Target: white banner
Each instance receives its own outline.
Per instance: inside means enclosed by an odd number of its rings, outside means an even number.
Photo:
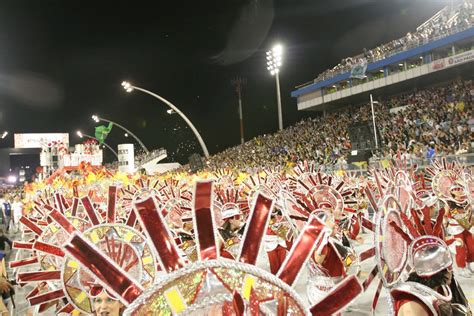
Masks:
[[[411,105],[405,105],[403,106],[395,107],[390,109],[389,112],[392,113],[396,113],[405,109],[409,107]]]
[[[448,59],[448,65],[451,66],[458,64],[467,62],[473,60],[474,60],[474,51],[472,50],[450,57],[446,58]]]
[[[62,142],[67,148],[69,145],[69,133],[27,133],[23,134],[14,134],[14,148],[41,148],[53,143],[54,142]]]
[[[119,144],[118,147],[118,153],[119,171],[122,172],[126,172],[130,173],[134,172],[135,168],[134,145],[132,144]]]

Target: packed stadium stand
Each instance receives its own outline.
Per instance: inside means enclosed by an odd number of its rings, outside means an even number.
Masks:
[[[474,84],[472,80],[456,80],[440,86],[409,92],[388,98],[381,102],[376,112],[376,120],[381,142],[378,157],[391,157],[401,152],[410,160],[423,160],[438,156],[473,153],[474,131],[473,104],[474,100]],[[326,115],[304,120],[277,133],[257,137],[241,145],[230,148],[210,158],[207,163],[211,169],[229,167],[243,170],[260,167],[279,166],[290,166],[295,162],[305,160],[314,160],[320,163],[337,165],[346,163],[351,151],[351,144],[348,133],[348,125],[369,120],[371,115],[370,104],[365,104],[348,107]]]
[[[434,157],[452,155],[468,157],[469,161],[473,160],[474,130],[473,104],[474,96],[473,72],[474,50],[474,10],[471,2],[464,1],[454,6],[447,6],[406,36],[370,50],[365,50],[361,55],[344,59],[339,65],[322,73],[310,83],[298,87],[291,95],[297,98],[298,109],[317,111],[314,118],[309,118],[272,135],[259,136],[241,145],[233,147],[211,157],[206,161],[209,169],[232,168],[243,170],[267,167],[286,167],[303,160],[314,160],[319,163],[347,167],[347,162],[354,153],[354,144],[350,141],[349,129],[352,125],[365,122],[373,123],[369,99],[371,93],[377,101],[374,110],[374,119],[378,136],[378,146],[370,150],[375,159],[388,158],[401,153],[409,160],[420,164],[427,163]],[[359,73],[354,75],[357,66]]]

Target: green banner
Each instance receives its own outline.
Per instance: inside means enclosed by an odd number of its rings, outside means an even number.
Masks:
[[[109,123],[109,125],[107,126],[100,125],[95,128],[95,138],[100,142],[98,143],[103,144],[108,135],[112,129],[113,125],[113,123]]]

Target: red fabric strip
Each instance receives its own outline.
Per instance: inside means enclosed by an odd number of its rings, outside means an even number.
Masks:
[[[38,241],[36,241],[33,246],[34,249],[39,251],[47,253],[55,256],[62,257],[65,255],[61,248],[56,246]]]
[[[372,193],[368,187],[366,187],[365,190],[366,195],[368,198],[371,205],[375,212],[376,213],[378,213],[378,206],[374,198]]]
[[[66,305],[58,311],[58,314],[64,313],[68,314],[72,313],[73,309],[74,311],[74,306],[71,304],[69,303]]]
[[[41,207],[35,206],[34,205],[33,210],[34,210],[44,216],[45,215],[44,212],[39,208]]]
[[[147,199],[147,200],[135,203],[134,207],[141,225],[149,240],[151,240],[158,254],[160,263],[163,269],[168,272],[176,270],[184,266],[185,262],[178,253],[176,244],[160,212],[157,211],[156,205],[152,197]]]
[[[432,227],[431,224],[431,218],[429,213],[430,211],[428,207],[424,207],[422,210],[423,216],[423,223],[424,229],[427,235],[432,235],[433,233]]]
[[[211,197],[212,193],[212,182],[197,182],[196,184],[194,200],[194,213],[196,228],[196,237],[199,247],[198,252],[200,260],[205,260],[216,259],[219,254],[219,250],[216,244],[215,235],[215,226],[212,214],[212,201]]]
[[[64,206],[62,202],[63,202],[62,197],[61,199],[61,194],[59,193],[55,193],[55,196],[54,196],[56,204],[58,208],[61,213],[64,213]]]
[[[398,224],[393,221],[392,221],[388,224],[391,226],[395,229],[395,230],[408,244],[412,242],[412,238],[406,233],[403,231],[401,227],[397,225]]]
[[[375,229],[375,227],[374,223],[364,217],[361,218],[362,222],[362,226],[363,226],[368,229],[372,231],[376,230]]]
[[[37,296],[31,297],[28,300],[31,306],[37,305],[57,299],[61,298],[65,296],[63,291],[64,290],[61,289],[49,292]]]
[[[38,258],[36,257],[32,257],[30,258],[14,261],[9,262],[9,267],[12,268],[16,268],[22,266],[24,266],[37,263],[38,262]]]
[[[116,211],[115,206],[116,208],[117,188],[116,186],[109,186],[108,195],[107,214],[107,222],[110,223],[114,223],[115,221]]]
[[[368,249],[360,253],[360,260],[361,262],[367,260],[365,259],[373,258],[371,257],[375,256],[375,247]]]
[[[85,267],[106,286],[108,290],[110,290],[123,299],[123,302],[128,304],[134,301],[143,291],[142,287],[127,276],[112,260],[96,249],[87,241],[75,232],[69,243],[65,244],[64,249],[73,257],[77,260]]]
[[[86,197],[81,198],[81,201],[91,222],[94,225],[99,225],[100,223],[99,219],[97,215],[89,197],[88,196],[84,196]]]
[[[374,297],[372,305],[372,314],[375,315],[375,311],[378,301],[381,291],[383,283],[382,280],[380,280],[376,291]]]
[[[47,282],[43,282],[39,284],[33,289],[33,290],[28,293],[25,297],[27,299],[31,297],[36,296],[39,292],[39,288],[44,286],[46,283]]]
[[[237,316],[243,316],[245,313],[245,304],[243,299],[241,295],[236,291],[234,291],[233,296],[232,307],[233,305],[233,310]]]
[[[76,197],[73,198],[73,203],[72,208],[71,215],[75,217],[76,215],[79,203],[79,199]]]
[[[274,201],[260,194],[257,197],[255,205],[249,217],[248,223],[243,236],[243,240],[241,244],[240,253],[238,261],[254,265],[256,264],[257,259],[264,235],[265,235],[270,217],[273,207],[273,202]]]
[[[413,238],[417,238],[421,236],[417,229],[414,226],[412,222],[404,213],[400,213],[400,216],[402,220],[406,226],[409,232]]]
[[[329,316],[335,314],[343,308],[363,292],[363,288],[354,275],[352,275],[347,277],[339,283],[328,293],[324,299],[310,308],[311,315],[325,316]]]
[[[368,288],[376,276],[377,276],[378,272],[378,266],[375,266],[370,273],[367,278],[363,283],[364,292]]]
[[[49,214],[49,218],[50,217],[58,224],[69,234],[71,234],[76,231],[76,229],[72,224],[64,215],[57,211],[58,210],[53,209]]]
[[[27,217],[23,216],[20,218],[20,222],[32,231],[37,235],[41,235],[43,231],[35,224],[28,219]]]
[[[413,221],[415,222],[417,231],[420,232],[421,236],[422,235],[428,234],[427,233],[424,228],[423,224],[422,224],[417,211],[413,209],[410,210],[412,217]]]
[[[300,271],[312,253],[314,248],[320,244],[325,233],[326,235],[325,225],[312,215],[308,221],[304,229],[291,249],[277,275],[280,279],[291,286],[294,282]]]
[[[12,248],[15,249],[32,249],[33,247],[33,243],[25,242],[13,241]]]
[[[65,195],[61,195],[63,206],[64,204],[65,209],[68,209],[70,207],[65,197],[63,196]]]
[[[443,233],[442,229],[442,225],[445,212],[445,209],[443,208],[442,207],[439,211],[436,221],[433,228],[433,235],[438,237],[442,238],[442,233]]]
[[[136,216],[135,212],[131,211],[129,214],[128,218],[126,222],[126,225],[130,227],[134,227],[137,219]]]
[[[57,270],[53,270],[55,271],[50,271],[30,272],[26,272],[18,273],[17,277],[17,281],[20,283],[39,281],[58,280],[60,280],[61,276],[61,271]]]

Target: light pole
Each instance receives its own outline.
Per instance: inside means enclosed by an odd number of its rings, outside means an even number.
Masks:
[[[85,137],[96,140],[97,141],[100,143],[97,138],[94,137],[83,133],[81,131],[77,131],[76,134],[81,138]],[[116,151],[110,146],[104,142],[102,143],[105,147],[106,146],[116,157],[118,161],[118,155]]]
[[[238,77],[234,79],[231,82],[235,87],[238,96],[239,106],[239,110],[240,128],[240,132],[241,144],[245,143],[244,142],[244,136],[243,119],[243,115],[242,102],[241,93],[242,87],[246,82],[245,78]]]
[[[283,128],[282,110],[281,101],[280,87],[279,78],[279,70],[282,64],[282,55],[283,49],[281,45],[275,45],[271,50],[267,51],[266,55],[267,63],[267,68],[270,72],[270,74],[275,76],[276,80],[277,97],[278,111],[278,118],[279,130],[281,131]]]
[[[139,144],[142,147],[146,154],[149,154],[149,150],[147,148],[139,138],[125,127],[117,123],[99,116],[97,115],[92,115],[92,119],[97,123],[100,123],[98,122],[102,121],[114,124],[115,125],[125,131],[127,135],[128,134],[131,135]],[[128,137],[128,136],[129,135],[125,136]]]
[[[201,136],[197,130],[188,118],[174,105],[169,101],[162,97],[148,90],[132,85],[129,82],[125,81],[123,83],[122,81],[122,86],[126,91],[130,93],[134,90],[138,90],[150,95],[158,99],[166,104],[183,118],[188,125],[191,129],[197,138],[201,146],[203,151],[206,158],[209,157],[209,153],[205,144]]]
[[[374,104],[378,104],[378,101],[373,101],[373,98],[371,93],[370,96],[370,100],[372,116],[373,124],[374,134],[375,142],[375,146],[377,150],[378,148],[378,144],[376,128],[375,118],[374,109]]]

